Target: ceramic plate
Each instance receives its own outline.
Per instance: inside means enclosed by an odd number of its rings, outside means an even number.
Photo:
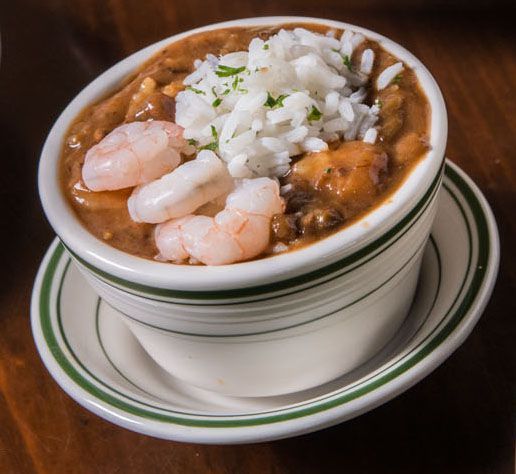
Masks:
[[[200,443],[238,443],[262,441],[298,435],[339,423],[365,412],[393,398],[426,376],[449,356],[466,338],[480,316],[490,296],[496,277],[499,258],[499,244],[495,221],[487,203],[474,183],[456,166],[448,162],[437,215],[425,252],[416,298],[402,328],[380,353],[357,370],[327,384],[305,391],[283,396],[264,398],[240,398],[223,396],[199,389],[176,380],[153,362],[121,321],[116,311],[105,304],[88,286],[57,239],[49,249],[40,267],[33,291],[31,311],[33,334],[41,357],[52,376],[68,394],[87,409],[112,422],[134,431],[161,438]]]

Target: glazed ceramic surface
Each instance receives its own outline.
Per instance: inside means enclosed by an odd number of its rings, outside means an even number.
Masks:
[[[118,63],[83,90],[65,110],[51,131],[43,149],[39,173],[40,194],[45,211],[53,227],[89,283],[106,302],[121,313],[126,324],[151,356],[172,375],[193,385],[225,394],[241,396],[270,396],[303,390],[331,380],[359,366],[379,351],[398,330],[412,302],[423,252],[435,214],[443,167],[447,130],[446,112],[439,88],[426,68],[408,51],[385,37],[352,25],[327,20],[293,17],[247,19],[213,25],[172,37],[149,47]],[[217,267],[174,265],[142,259],[119,251],[98,240],[83,228],[62,194],[56,173],[64,133],[79,111],[117,85],[129,73],[164,46],[194,32],[229,26],[256,26],[301,21],[317,23],[363,32],[414,69],[431,105],[430,152],[415,167],[401,187],[387,200],[362,219],[331,236],[300,250],[253,261]]]
[[[140,296],[135,291],[115,285],[107,279],[92,274],[87,266],[77,262],[78,267],[95,290],[109,305],[119,310],[125,322],[149,354],[168,372],[180,379],[202,388],[236,396],[270,396],[307,389],[333,379],[365,362],[381,349],[393,336],[401,324],[412,302],[423,252],[435,213],[439,186],[438,176],[428,199],[416,213],[387,238],[372,243],[376,250],[361,253],[353,258],[340,259],[330,266],[304,275],[294,280],[281,282],[285,288],[279,290],[276,286],[233,291],[222,299],[219,292],[207,293],[200,300],[184,299],[155,295]]]
[[[447,164],[443,190],[431,236],[423,251],[422,268],[414,302],[407,317],[394,337],[376,356],[346,375],[312,389],[281,396],[256,398],[227,396],[200,389],[171,376],[152,360],[128,329],[121,314],[113,309],[85,284],[83,277],[57,239],[43,261],[35,283],[31,312],[33,332],[40,355],[51,374],[66,392],[89,410],[128,429],[167,439],[204,443],[237,443],[263,441],[305,433],[347,420],[381,404],[407,389],[439,365],[463,342],[479,318],[490,296],[497,274],[499,255],[498,235],[492,213],[477,187],[455,165]]]

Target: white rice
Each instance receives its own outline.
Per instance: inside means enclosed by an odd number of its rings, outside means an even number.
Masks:
[[[363,53],[361,59],[361,64],[360,69],[362,73],[368,75],[371,73],[374,62],[374,54],[373,50],[369,49],[365,49]]]
[[[292,31],[282,30],[266,41],[256,38],[251,40],[248,50],[226,54],[219,58],[209,54],[204,61],[198,60],[194,62],[195,71],[185,78],[184,83],[188,87],[176,96],[176,122],[185,128],[184,137],[198,148],[209,146],[228,164],[228,170],[234,177],[241,178],[263,176],[278,177],[288,173],[291,157],[301,153],[327,150],[329,141],[340,139],[349,140],[362,139],[373,144],[377,134],[375,127],[379,110],[377,106],[370,107],[364,104],[367,92],[364,87],[373,68],[374,52],[367,48],[361,56],[359,70],[351,69],[349,61],[356,47],[365,39],[363,35],[346,30],[339,40],[332,35],[320,35],[301,28]],[[400,63],[381,73],[376,86],[379,90],[389,84],[404,66]]]
[[[379,75],[377,79],[377,88],[379,91],[383,89],[389,85],[396,77],[399,74],[404,70],[403,65],[400,61],[388,67],[382,71]]]
[[[363,141],[367,143],[374,144],[376,141],[377,135],[378,133],[376,128],[368,128],[364,135]]]

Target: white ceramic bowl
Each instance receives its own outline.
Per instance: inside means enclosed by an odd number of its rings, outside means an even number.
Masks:
[[[441,181],[447,133],[447,117],[443,99],[436,82],[421,62],[401,46],[373,32],[346,23],[303,17],[263,17],[220,23],[173,36],[133,54],[101,75],[81,92],[63,112],[50,132],[42,152],[39,170],[39,190],[44,209],[51,224],[90,283],[104,300],[124,314],[124,320],[146,350],[162,367],[175,376],[196,386],[236,396],[269,396],[306,389],[333,379],[365,362],[384,346],[400,326],[410,306],[416,286],[422,252],[433,220]],[[70,124],[82,109],[118,86],[123,78],[164,46],[196,32],[231,26],[257,26],[302,21],[361,31],[413,68],[431,105],[430,151],[391,198],[354,224],[327,238],[300,250],[259,260],[218,267],[181,266],[150,261],[121,252],[98,240],[83,227],[63,195],[58,176],[58,165],[63,138]]]

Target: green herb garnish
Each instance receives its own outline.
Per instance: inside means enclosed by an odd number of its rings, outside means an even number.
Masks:
[[[244,66],[236,68],[223,65],[219,64],[217,69],[214,73],[219,77],[228,77],[236,75],[241,73],[245,71],[246,67]]]
[[[270,93],[271,92],[267,92],[267,99],[264,104],[265,107],[269,107],[272,108],[276,103],[276,101]]]
[[[352,65],[350,57],[347,55],[343,55],[342,58],[344,64],[348,69],[351,73],[352,71]]]
[[[288,97],[288,94],[283,94],[279,95],[276,99],[269,93],[271,92],[267,92],[267,99],[264,104],[265,107],[268,107],[272,109],[283,107],[283,103],[284,99]]]
[[[374,104],[376,106],[380,109],[382,108],[383,104],[383,103],[379,98],[375,99]]]
[[[263,50],[268,50],[269,48],[269,43],[268,45],[267,43],[263,45]]]
[[[222,94],[224,96],[228,95],[230,93],[230,89],[227,89],[223,91]]]
[[[308,114],[307,115],[307,119],[309,122],[321,120],[322,114],[315,106],[312,106],[312,107]]]
[[[341,56],[343,63],[348,69],[351,73],[352,71],[352,66],[351,59],[349,55],[343,55],[338,49],[332,48],[332,52],[333,51],[337,53]]]
[[[288,95],[282,94],[276,100],[276,107],[283,107],[283,103],[284,99],[288,97]]]
[[[212,136],[214,139],[212,142],[199,148],[199,150],[207,150],[216,151],[218,148],[218,134],[216,129],[212,124],[211,126],[211,130]]]
[[[216,151],[218,148],[218,142],[212,142],[199,148],[199,151],[204,150]]]
[[[187,86],[186,89],[191,91],[197,94],[200,94],[205,95],[205,92],[199,89],[197,89],[191,86]]]
[[[328,168],[326,168],[325,171],[326,174],[330,174],[332,172],[332,168],[330,167]]]
[[[401,75],[403,74],[397,74],[392,81],[393,84],[399,84],[401,81],[403,76]]]
[[[212,106],[216,108],[217,107],[221,104],[222,100],[222,98],[218,97],[212,102]]]
[[[198,142],[197,140],[193,139],[188,139],[187,141],[189,145],[193,146],[197,146]]]

